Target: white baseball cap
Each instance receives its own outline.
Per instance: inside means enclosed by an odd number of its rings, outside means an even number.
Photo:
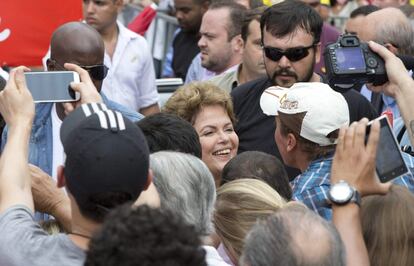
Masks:
[[[327,136],[344,125],[349,125],[349,111],[347,102],[341,94],[330,88],[327,84],[316,82],[302,82],[296,83],[290,88],[277,87],[277,86],[266,89],[263,93],[260,100],[260,105],[264,114],[271,116],[279,116],[280,120],[290,129],[297,133],[304,138],[322,146],[336,144],[336,140]]]

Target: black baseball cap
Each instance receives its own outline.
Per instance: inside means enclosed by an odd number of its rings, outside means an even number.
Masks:
[[[82,105],[69,114],[63,121],[60,132],[61,141],[66,155],[64,171],[68,190],[74,197],[78,205],[88,201],[91,196],[107,192],[117,192],[126,193],[132,202],[137,199],[147,183],[149,164],[149,150],[144,136],[140,128],[123,116],[119,112],[108,109],[105,104],[95,103],[90,103]]]

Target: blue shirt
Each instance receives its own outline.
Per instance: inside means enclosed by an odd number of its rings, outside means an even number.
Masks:
[[[329,203],[328,196],[328,192],[330,188],[330,175],[333,157],[331,154],[330,156],[319,158],[311,162],[309,166],[302,174],[298,176],[291,182],[293,193],[293,199],[302,202],[310,209],[314,211],[327,220],[332,220],[332,215],[331,204]],[[399,177],[393,180],[392,183],[406,187],[412,192],[414,193],[414,178],[412,174],[414,170],[414,161],[413,157],[403,152],[403,157],[406,164],[410,171],[408,174]]]

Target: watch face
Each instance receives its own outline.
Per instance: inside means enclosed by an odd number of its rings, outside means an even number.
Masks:
[[[353,193],[353,191],[350,186],[346,183],[345,182],[341,182],[331,186],[330,193],[331,198],[334,202],[339,203],[345,203],[349,201],[352,197]]]

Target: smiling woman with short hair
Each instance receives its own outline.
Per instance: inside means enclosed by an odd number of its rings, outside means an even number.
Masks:
[[[202,159],[206,164],[213,175],[215,179],[216,187],[220,184],[222,171],[226,163],[232,158],[237,155],[239,140],[237,135],[234,130],[235,117],[234,116],[232,100],[229,94],[212,84],[208,83],[195,82],[181,87],[176,91],[166,103],[163,109],[163,112],[175,114],[191,123],[199,135],[202,148]]]

